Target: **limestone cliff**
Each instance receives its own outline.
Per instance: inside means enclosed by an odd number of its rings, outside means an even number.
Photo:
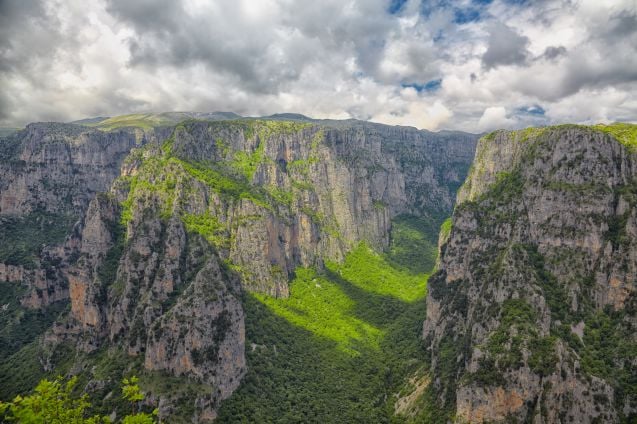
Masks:
[[[2,141],[0,169],[0,215],[25,215],[37,209],[57,214],[70,214],[77,217],[84,210],[95,193],[107,191],[113,181],[119,174],[119,165],[132,148],[147,141],[165,137],[161,130],[146,133],[120,130],[111,132],[105,132],[77,125],[53,123],[33,123]]]
[[[23,305],[34,308],[45,307],[53,302],[68,299],[68,285],[61,271],[68,259],[76,255],[75,246],[68,244],[63,247],[64,239],[73,232],[73,226],[84,214],[91,199],[98,193],[107,191],[120,172],[120,164],[134,146],[166,137],[165,130],[160,129],[143,132],[132,130],[105,132],[77,125],[53,123],[34,123],[0,141],[0,235],[11,244],[0,247],[0,261],[12,270],[4,279],[26,282],[30,289],[23,301]]]
[[[354,121],[299,121],[242,119],[219,121],[190,120],[165,128],[117,129],[115,119],[99,130],[72,125],[33,124],[3,145],[3,172],[9,177],[0,188],[1,212],[16,220],[35,212],[41,226],[62,216],[70,217],[55,239],[31,253],[29,266],[7,265],[0,276],[40,288],[42,284],[29,282],[46,274],[55,288],[44,300],[22,300],[26,306],[70,298],[70,312],[61,315],[46,337],[48,352],[70,344],[76,353],[70,373],[84,373],[90,380],[87,388],[107,388],[117,384],[100,373],[99,357],[116,358],[120,350],[126,355],[129,369],[137,364],[159,382],[180,375],[179,390],[146,385],[146,390],[158,401],[164,418],[193,414],[201,421],[214,418],[217,405],[237,388],[246,370],[242,290],[257,291],[280,297],[288,296],[288,282],[298,266],[322,267],[325,260],[340,260],[357,243],[363,240],[380,249],[388,245],[392,218],[402,214],[428,215],[439,220],[453,205],[456,190],[464,179],[475,145],[475,136],[461,133],[435,133]],[[39,359],[49,370],[57,367],[54,358],[44,355]],[[54,274],[40,269],[51,262]],[[60,190],[47,189],[56,183]]]
[[[637,156],[624,131],[622,126],[602,127],[562,126],[512,132],[498,131],[480,139],[471,173],[460,191],[450,232],[441,239],[439,271],[430,278],[423,335],[431,355],[433,382],[438,399],[459,421],[482,422],[616,422],[635,415],[637,398],[635,381],[637,344],[636,334],[637,228]]]

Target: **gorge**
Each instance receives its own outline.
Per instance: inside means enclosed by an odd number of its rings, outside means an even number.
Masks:
[[[0,143],[0,304],[0,400],[29,392],[42,377],[78,376],[80,390],[90,396],[97,412],[118,417],[124,412],[118,394],[120,379],[136,374],[148,400],[166,422],[577,422],[630,422],[637,411],[635,315],[637,130],[635,125],[565,126],[495,132],[482,136],[459,132],[433,132],[353,120],[315,120],[294,113],[247,119],[230,113],[165,113],[121,116],[69,123],[35,123],[3,137]]]

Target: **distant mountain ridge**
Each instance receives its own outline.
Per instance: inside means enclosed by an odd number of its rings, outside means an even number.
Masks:
[[[69,122],[69,123],[109,130],[120,128],[141,128],[146,129],[163,126],[173,126],[183,121],[191,119],[213,121],[236,120],[293,121],[320,124],[335,127],[348,127],[354,125],[360,125],[384,127],[392,127],[389,125],[355,119],[318,119],[295,113],[280,113],[264,116],[242,116],[232,112],[218,112],[153,112],[122,115],[111,117],[100,117],[90,118]],[[470,134],[466,132],[450,130],[443,130],[435,133],[446,134]],[[415,127],[398,125],[394,127],[411,128],[416,129]],[[427,130],[420,131],[432,132]]]

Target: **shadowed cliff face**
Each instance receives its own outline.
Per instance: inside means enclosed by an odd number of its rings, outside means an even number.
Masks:
[[[10,177],[0,191],[1,214],[16,220],[38,213],[33,219],[41,226],[52,225],[61,216],[69,217],[60,234],[29,252],[29,263],[17,260],[1,270],[7,282],[21,274],[31,293],[23,298],[23,307],[44,307],[52,302],[70,300],[70,313],[61,315],[46,336],[46,352],[70,343],[88,359],[116,345],[147,371],[177,376],[203,384],[197,395],[188,394],[200,419],[214,418],[218,404],[237,388],[245,371],[245,335],[241,291],[248,290],[285,298],[289,293],[288,283],[298,266],[322,268],[325,260],[340,261],[360,240],[379,250],[388,247],[392,219],[403,213],[437,219],[449,213],[474,151],[475,137],[461,133],[435,134],[411,129],[356,122],[334,125],[299,122],[242,120],[217,122],[188,121],[171,128],[104,132],[71,125],[33,124],[6,145],[3,172]],[[185,394],[174,389],[152,391],[163,402],[162,410],[169,416]],[[109,385],[93,371],[91,386]],[[44,359],[50,369],[56,366],[50,354]],[[46,189],[54,182],[60,190]],[[48,266],[53,272],[40,271]]]
[[[610,134],[586,127],[566,126],[543,129],[493,133],[480,139],[471,173],[459,194],[450,232],[441,237],[439,271],[430,278],[424,336],[432,357],[434,383],[439,399],[451,414],[472,422],[490,422],[510,419],[538,422],[613,422],[635,413],[635,356],[637,352],[635,294],[637,274],[637,156],[632,149]]]

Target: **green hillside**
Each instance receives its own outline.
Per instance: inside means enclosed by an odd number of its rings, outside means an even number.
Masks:
[[[424,373],[422,366],[426,361],[420,338],[425,307],[427,273],[415,273],[391,260],[393,253],[413,241],[414,234],[434,247],[438,234],[415,217],[402,217],[394,221],[392,232],[395,236],[388,254],[378,254],[364,244],[357,246],[341,264],[329,263],[324,271],[298,268],[289,299],[278,299],[262,295],[247,295],[244,302],[246,310],[246,342],[249,371],[238,391],[222,405],[218,421],[223,423],[238,422],[284,423],[301,422],[327,423],[362,422],[370,423],[407,421],[407,417],[394,416],[394,407],[399,395],[406,398],[417,387],[405,382],[411,377],[422,377]],[[431,250],[422,252],[421,260],[432,267]],[[412,408],[417,411],[425,396],[415,396]],[[421,222],[419,228],[413,222]]]

